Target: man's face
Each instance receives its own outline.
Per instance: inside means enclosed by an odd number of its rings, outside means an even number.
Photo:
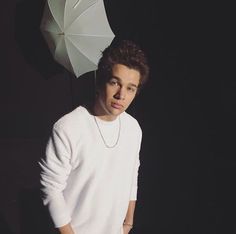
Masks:
[[[116,117],[127,109],[135,97],[138,87],[140,80],[140,74],[137,70],[131,69],[124,65],[120,64],[116,64],[112,70],[112,76],[110,80],[106,83],[104,89],[100,90],[96,109],[103,115],[99,116],[105,120],[112,120],[116,118]]]

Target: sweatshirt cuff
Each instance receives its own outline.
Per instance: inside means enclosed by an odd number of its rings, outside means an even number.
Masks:
[[[71,222],[71,217],[67,208],[66,205],[64,198],[62,194],[58,194],[51,197],[50,198],[46,203],[47,203],[50,215],[54,224],[54,225],[56,228],[61,227]]]
[[[130,200],[137,200],[137,191],[138,187],[137,186],[133,186],[131,192],[130,196]]]

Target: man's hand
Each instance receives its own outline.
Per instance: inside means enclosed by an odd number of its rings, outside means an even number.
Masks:
[[[70,224],[68,224],[62,227],[58,228],[59,233],[62,234],[75,234]]]
[[[123,232],[124,234],[128,234],[132,228],[131,226],[127,225],[124,224],[123,227]]]

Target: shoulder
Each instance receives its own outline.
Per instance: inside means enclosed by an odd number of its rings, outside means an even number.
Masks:
[[[83,125],[87,118],[89,114],[86,108],[82,106],[78,106],[78,107],[63,116],[54,123],[53,128],[65,131],[69,130],[70,131],[79,127],[83,126]]]
[[[124,120],[125,124],[130,130],[131,127],[133,132],[133,130],[138,131],[136,132],[140,135],[142,135],[142,130],[140,125],[136,118],[133,117],[133,116],[126,112],[123,112],[122,115],[122,119]]]

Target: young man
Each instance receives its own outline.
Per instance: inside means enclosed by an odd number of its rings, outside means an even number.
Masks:
[[[96,82],[97,94],[92,105],[80,106],[57,121],[54,125],[53,130],[46,149],[46,159],[39,162],[42,169],[41,177],[42,190],[44,194],[43,201],[47,205],[54,224],[61,234],[128,234],[132,227],[135,207],[135,202],[137,198],[137,184],[139,164],[139,155],[142,134],[141,129],[137,121],[125,111],[131,103],[148,77],[149,70],[146,58],[142,50],[133,42],[124,40],[118,43],[111,45],[104,50],[98,65]]]

